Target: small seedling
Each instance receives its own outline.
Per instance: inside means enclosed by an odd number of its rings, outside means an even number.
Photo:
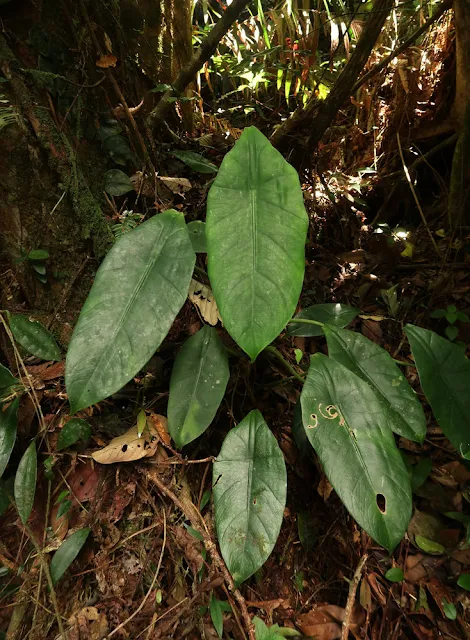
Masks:
[[[470,319],[468,315],[462,311],[458,311],[455,305],[448,305],[446,309],[436,309],[431,313],[431,317],[437,319],[446,318],[448,325],[445,330],[446,337],[451,341],[454,341],[457,337],[460,330],[454,325],[457,320],[464,323],[469,323]]]

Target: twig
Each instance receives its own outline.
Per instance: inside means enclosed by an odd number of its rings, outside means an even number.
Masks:
[[[117,632],[124,627],[141,611],[148,599],[150,594],[155,586],[161,566],[164,552],[166,545],[166,514],[163,508],[163,540],[162,547],[157,567],[151,584],[140,605],[126,620],[121,623],[112,631],[106,636],[107,639],[111,638]]]
[[[218,553],[217,548],[211,537],[203,518],[193,503],[185,500],[184,502],[162,482],[157,469],[151,469],[147,472],[149,477],[157,487],[161,493],[167,496],[186,517],[194,528],[201,534],[205,548],[212,560],[213,564],[221,573],[229,590],[233,593],[234,597],[238,604],[250,640],[256,640],[254,629],[248,611],[245,600],[240,592],[235,586],[232,578],[224,562]]]
[[[355,93],[360,87],[363,84],[369,80],[377,74],[391,62],[396,57],[416,41],[418,37],[424,33],[434,22],[440,18],[443,13],[452,7],[452,2],[448,0],[444,2],[437,8],[435,13],[405,41],[395,49],[379,63],[377,64],[359,79],[354,86],[351,93]]]
[[[288,370],[295,379],[304,384],[305,378],[300,375],[275,347],[271,346],[267,346],[263,351],[271,355],[277,359],[277,360],[283,364],[284,368]]]
[[[341,640],[348,640],[350,623],[358,585],[360,580],[363,568],[369,555],[364,554],[360,560],[349,586],[349,590],[347,602],[345,610],[345,614],[342,626],[342,631]]]
[[[408,183],[424,225],[428,233],[434,248],[438,256],[440,257],[439,251],[435,240],[430,230],[425,217],[415,190],[407,167],[405,161],[401,144],[400,136],[397,131],[397,140],[399,152],[402,163],[403,169]]]
[[[148,116],[147,121],[150,128],[154,131],[165,119],[165,117],[172,104],[171,98],[178,97],[182,94],[188,85],[193,79],[204,64],[215,52],[219,43],[230,27],[235,21],[249,2],[249,0],[234,0],[225,10],[221,17],[201,44],[189,63],[184,66],[173,83],[171,88],[167,90],[158,103]]]

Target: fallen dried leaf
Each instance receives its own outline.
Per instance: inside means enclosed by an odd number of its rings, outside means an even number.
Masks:
[[[192,186],[191,182],[186,178],[172,177],[158,176],[157,179],[161,181],[171,192],[177,194],[181,194],[186,192],[190,190]]]
[[[107,54],[109,55],[104,55],[100,57],[96,63],[96,66],[100,68],[106,68],[115,67],[117,62],[117,58],[116,56],[112,54]]]
[[[341,638],[342,625],[345,615],[345,610],[338,606],[326,604],[317,607],[306,614],[300,616],[296,624],[304,635],[313,637],[316,640],[336,640]],[[353,635],[365,619],[365,612],[359,607],[355,607],[351,617],[350,626],[350,630]]]
[[[219,320],[222,322],[221,318],[219,314],[217,304],[215,300],[211,289],[207,286],[193,279],[192,278],[190,285],[188,296],[191,302],[197,306],[204,320],[211,325],[215,326]]]
[[[154,455],[157,449],[160,438],[159,432],[155,424],[161,421],[160,430],[164,429],[167,430],[167,419],[163,416],[155,414],[156,418],[147,421],[143,432],[139,438],[137,425],[133,426],[124,434],[113,439],[107,446],[100,450],[92,453],[92,458],[97,462],[104,464],[111,464],[119,462],[135,461],[146,457],[150,457]]]

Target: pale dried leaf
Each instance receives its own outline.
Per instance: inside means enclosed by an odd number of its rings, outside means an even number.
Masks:
[[[107,446],[100,450],[93,453],[92,458],[97,462],[104,464],[110,464],[118,462],[135,461],[146,457],[150,457],[155,454],[160,439],[159,432],[154,424],[154,420],[148,420],[146,427],[139,438],[136,424],[124,434],[113,439]],[[166,425],[167,419],[163,416],[156,416],[164,425],[166,430]]]
[[[191,302],[197,306],[204,320],[210,325],[215,326],[219,320],[222,321],[218,311],[218,308],[211,289],[207,286],[193,279],[192,278],[190,285],[188,296]]]
[[[158,176],[157,178],[173,193],[177,194],[181,194],[188,191],[193,187],[191,183],[187,178],[172,177]]]

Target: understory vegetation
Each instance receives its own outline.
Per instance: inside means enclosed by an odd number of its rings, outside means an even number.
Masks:
[[[294,637],[320,640],[470,638],[470,363],[468,355],[470,340],[470,8],[464,0],[413,1],[271,0],[114,0],[110,2],[0,1],[0,640],[140,638],[267,640]]]

